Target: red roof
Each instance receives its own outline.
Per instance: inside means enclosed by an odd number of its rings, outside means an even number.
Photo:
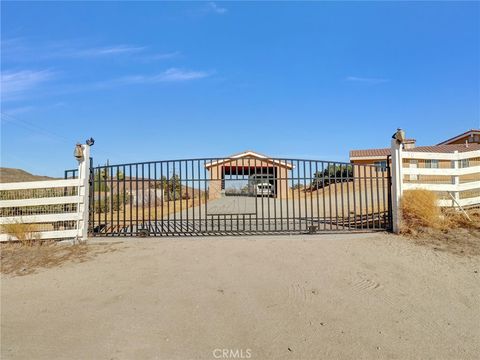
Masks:
[[[446,145],[453,141],[457,140],[463,137],[473,134],[480,134],[480,129],[471,129],[459,135],[453,137],[438,144],[436,145]]]

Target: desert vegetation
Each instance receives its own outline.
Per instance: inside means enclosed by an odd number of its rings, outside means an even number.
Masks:
[[[447,251],[461,255],[480,255],[480,208],[469,209],[464,212],[459,209],[441,209],[437,204],[437,195],[433,192],[425,190],[412,190],[404,192],[401,203],[402,219],[401,233],[409,237],[418,243],[430,246],[437,250]]]
[[[91,259],[100,254],[116,251],[115,244],[94,244],[78,243],[71,245],[66,245],[60,244],[55,241],[20,241],[18,242],[8,242],[0,244],[0,270],[2,274],[8,274],[14,276],[20,276],[34,273],[41,269],[57,267],[69,262],[84,262]]]

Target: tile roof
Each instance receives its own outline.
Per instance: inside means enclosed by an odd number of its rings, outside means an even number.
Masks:
[[[455,151],[462,152],[466,152],[471,151],[480,150],[480,144],[474,143],[469,143],[467,147],[465,144],[436,145],[432,146],[421,146],[410,149],[407,151],[416,152],[427,152],[448,153],[452,153]]]
[[[461,134],[455,136],[442,142],[436,145],[445,145],[449,143],[450,142],[454,141],[471,134],[478,134],[480,133],[480,129],[471,129]]]
[[[469,143],[467,147],[465,144],[440,145],[428,146],[419,146],[406,151],[413,152],[425,152],[448,153],[452,153],[455,151],[461,152],[465,152],[477,150],[480,150],[480,144],[473,143]],[[377,157],[385,157],[390,155],[390,148],[381,148],[379,149],[375,149],[353,150],[350,151],[350,158]]]
[[[273,163],[279,166],[289,168],[287,169],[292,169],[295,167],[291,163],[271,158],[270,158],[265,155],[249,150],[240,153],[234,154],[229,156],[229,157],[209,162],[204,165],[207,169],[213,166],[217,166],[221,164],[226,162],[230,162],[233,160],[241,158],[246,158],[259,159],[268,163]]]

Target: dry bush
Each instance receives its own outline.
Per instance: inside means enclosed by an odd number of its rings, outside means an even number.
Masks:
[[[447,209],[443,211],[437,204],[437,198],[434,192],[423,190],[412,190],[410,191],[405,191],[401,202],[402,218],[403,218],[401,230],[402,233],[414,239],[417,244],[427,245],[435,250],[445,251],[459,255],[469,255],[476,256],[480,255],[480,210],[468,210],[469,220],[463,212],[455,209]]]
[[[445,218],[446,226],[451,229],[457,229],[459,228],[475,230],[480,230],[480,208],[473,208],[466,211],[470,219],[468,219],[462,211],[457,210],[453,209],[445,211]]]
[[[54,241],[30,241],[27,243],[23,242],[8,242],[0,245],[0,270],[2,274],[21,275],[25,275],[34,273],[41,268],[51,268],[60,266],[67,262],[84,262],[91,259],[99,254],[112,252],[117,250],[113,244],[93,245],[83,243],[72,245],[67,245],[59,244]]]
[[[2,232],[10,236],[15,240],[22,242],[29,242],[32,240],[39,240],[39,235],[37,231],[37,226],[34,224],[28,224],[16,221],[8,224],[3,224],[1,228]]]
[[[402,232],[407,233],[425,227],[435,229],[441,229],[444,225],[444,223],[440,208],[437,204],[437,197],[434,192],[423,190],[412,190],[408,191],[405,191],[401,200],[401,208],[403,220],[402,225]]]

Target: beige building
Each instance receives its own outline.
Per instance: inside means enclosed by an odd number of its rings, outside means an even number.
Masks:
[[[256,191],[250,187],[264,184],[268,187],[268,191],[272,197],[287,197],[289,172],[293,169],[293,165],[287,162],[270,158],[267,156],[251,151],[246,151],[241,153],[204,164],[209,173],[209,199],[216,199],[225,195],[229,183],[238,183],[243,181],[247,193]]]
[[[480,129],[472,129],[463,133],[441,142],[436,145],[426,146],[416,146],[416,139],[407,139],[404,143],[404,150],[414,152],[427,152],[450,153],[457,151],[462,152],[476,150],[479,148],[480,140]],[[387,163],[387,159],[390,154],[390,148],[378,148],[376,149],[371,149],[351,150],[349,155],[351,164],[366,165],[375,165],[379,167],[385,167]],[[424,161],[420,161],[419,167],[450,167],[450,163],[446,164],[443,164],[426,160]]]

